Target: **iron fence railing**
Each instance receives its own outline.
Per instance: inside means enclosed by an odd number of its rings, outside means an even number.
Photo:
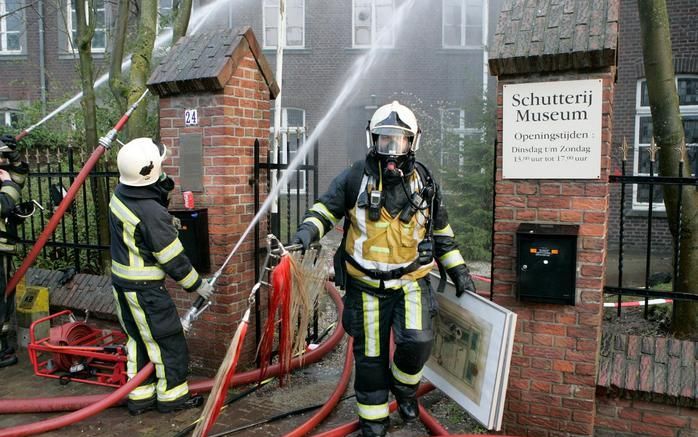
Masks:
[[[275,210],[270,210],[266,216],[266,233],[272,233],[285,243],[290,241],[302,219],[305,212],[319,196],[318,189],[318,151],[320,146],[316,143],[302,164],[293,170],[294,174],[290,177],[289,182],[280,188],[279,194],[276,199],[277,203]],[[288,164],[294,159],[294,151],[301,150],[306,131],[298,128],[295,136],[295,144],[287,144],[283,147],[279,147],[277,155],[273,161],[271,154],[261,148],[259,140],[255,141],[254,150],[254,181],[250,181],[254,186],[254,203],[255,211],[259,211],[266,197],[271,191],[272,172],[276,170],[279,180],[288,169]],[[255,280],[259,281],[260,264],[265,255],[265,248],[260,243],[262,227],[258,221],[254,227],[255,254],[255,271],[258,272]],[[308,336],[310,340],[316,340],[318,335],[318,313],[316,309]],[[255,303],[256,320],[261,320],[261,309],[259,299]],[[256,326],[256,335],[258,342],[261,337],[261,327],[259,322]],[[262,160],[262,153],[266,154],[266,159]]]
[[[99,206],[108,204],[109,197],[118,180],[118,173],[115,169],[115,164],[107,157],[98,168],[92,171],[37,260],[37,266],[56,270],[73,266],[77,272],[103,274],[102,258],[108,257],[109,244],[99,232],[99,226],[106,226],[106,211],[101,211]],[[30,172],[21,197],[25,200],[33,199],[43,207],[43,211],[37,209],[36,213],[18,226],[19,248],[19,258],[25,256],[38,237],[80,170],[87,156],[83,151],[70,147],[64,148],[35,148],[25,152],[25,159],[29,162]],[[98,197],[102,197],[102,203],[98,202]]]
[[[620,184],[618,244],[618,277],[616,286],[604,285],[604,293],[618,296],[617,313],[621,317],[622,296],[639,296],[645,298],[644,307],[644,317],[648,317],[649,297],[677,300],[687,300],[698,301],[698,290],[692,290],[680,292],[676,290],[680,277],[679,264],[680,250],[679,239],[684,231],[684,224],[682,219],[683,205],[683,193],[684,187],[695,187],[698,191],[698,177],[690,175],[690,167],[682,158],[679,163],[677,176],[661,176],[655,173],[657,147],[653,144],[648,150],[650,154],[649,167],[649,175],[626,175],[626,166],[628,151],[628,147],[625,143],[621,148],[623,156],[620,164],[621,174],[609,176],[609,183]],[[651,279],[652,241],[652,228],[655,217],[654,196],[656,187],[668,186],[678,186],[675,215],[678,219],[672,234],[672,258],[671,291],[652,288]],[[647,208],[644,265],[644,287],[628,287],[624,285],[624,240],[625,236],[626,202],[625,190],[628,185],[644,185],[649,186],[648,210]],[[681,157],[687,156],[684,149],[677,149]]]

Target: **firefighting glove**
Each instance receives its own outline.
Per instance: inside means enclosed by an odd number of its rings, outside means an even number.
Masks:
[[[431,239],[426,239],[421,241],[418,245],[418,256],[417,260],[420,265],[425,265],[433,263],[433,243]]]
[[[210,298],[214,291],[212,286],[207,279],[202,279],[201,283],[197,289],[195,290],[203,299],[208,300]]]
[[[290,245],[301,245],[303,251],[307,250],[311,243],[313,238],[309,229],[301,228],[297,232],[291,241]]]
[[[476,289],[474,282],[465,264],[462,264],[451,268],[447,270],[448,274],[453,281],[455,285],[456,291],[456,296],[460,298],[465,291],[469,291],[475,293]]]

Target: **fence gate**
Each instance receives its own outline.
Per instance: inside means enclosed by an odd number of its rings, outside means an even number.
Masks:
[[[109,256],[109,241],[104,239],[98,231],[100,225],[106,225],[108,211],[99,209],[98,197],[102,197],[106,205],[118,181],[118,173],[115,169],[115,162],[106,155],[100,166],[91,172],[37,260],[37,266],[55,270],[73,267],[78,272],[104,275],[101,259]],[[42,206],[43,210],[37,209],[33,216],[16,225],[20,244],[18,257],[23,258],[37,239],[56,208],[80,171],[87,157],[85,152],[70,146],[53,148],[39,146],[25,151],[25,158],[29,164],[29,174],[22,195],[23,201],[32,199]]]
[[[313,143],[311,151],[297,168],[293,170],[287,183],[281,186],[277,198],[277,208],[275,212],[270,209],[267,213],[266,229],[261,229],[258,221],[254,228],[256,282],[259,281],[261,262],[265,255],[266,248],[260,245],[260,238],[269,233],[275,234],[282,243],[289,243],[302,219],[305,212],[319,198],[318,187],[318,155],[319,143]],[[254,153],[254,210],[258,212],[271,190],[272,172],[277,172],[277,180],[281,179],[288,170],[288,165],[295,157],[297,152],[304,144],[307,131],[303,128],[296,128],[289,132],[284,132],[284,144],[280,145],[274,164],[269,151],[261,149],[259,140],[255,140]],[[308,337],[313,340],[317,338],[318,328],[317,312],[316,310]],[[255,305],[256,320],[260,321],[260,299],[257,299]],[[256,337],[258,343],[261,337],[261,330],[260,323],[256,323]],[[263,162],[260,158],[262,154],[266,154],[267,159]],[[266,301],[261,303],[266,306]]]

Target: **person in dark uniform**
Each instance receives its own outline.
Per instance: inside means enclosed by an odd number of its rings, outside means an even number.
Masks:
[[[175,183],[160,170],[167,150],[148,138],[139,138],[129,142],[120,149],[117,159],[120,181],[111,197],[109,220],[111,236],[112,281],[119,319],[128,336],[128,355],[127,372],[130,379],[150,361],[155,365],[156,373],[129,394],[127,405],[130,414],[137,415],[155,408],[164,413],[199,406],[203,401],[201,395],[190,396],[187,381],[189,358],[185,336],[175,305],[164,285],[165,275],[169,275],[188,292],[195,292],[208,300],[213,290],[208,281],[200,277],[185,254],[172,218],[167,209],[170,193]]]
[[[15,293],[7,297],[5,293],[7,284],[12,273],[12,259],[16,252],[17,232],[15,220],[16,216],[15,212],[20,199],[20,192],[25,183],[28,172],[28,164],[22,161],[19,153],[16,149],[17,143],[14,137],[10,134],[3,134],[0,138],[0,155],[2,159],[0,166],[0,292],[3,296],[0,296],[0,367],[15,365],[18,361],[14,348],[10,344],[9,339],[10,323],[15,310]]]
[[[355,163],[332,181],[329,188],[307,212],[292,241],[306,248],[319,239],[344,216],[344,237],[335,257],[335,282],[346,289],[342,325],[354,339],[355,375],[354,385],[361,428],[364,436],[385,436],[389,423],[388,395],[391,390],[397,400],[399,413],[405,422],[415,420],[419,414],[416,392],[433,343],[432,317],[437,310],[429,279],[434,257],[455,284],[458,297],[466,290],[475,292],[475,286],[456,244],[438,188],[427,168],[415,160],[414,152],[418,149],[420,132],[416,118],[410,109],[396,101],[377,109],[367,128],[367,159]],[[392,363],[389,356],[389,339],[392,327],[396,347]]]

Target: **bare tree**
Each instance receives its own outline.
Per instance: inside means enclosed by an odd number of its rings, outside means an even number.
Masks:
[[[75,44],[78,49],[80,78],[83,95],[81,102],[84,120],[85,138],[85,144],[94,147],[98,144],[96,101],[94,89],[95,74],[92,53],[92,42],[95,32],[95,0],[88,0],[84,1],[75,1],[77,32]],[[95,177],[91,182],[92,193],[97,213],[97,231],[101,242],[109,242],[110,236],[108,225],[108,221],[103,219],[107,213],[108,207],[107,190],[103,180]],[[106,251],[100,251],[100,265],[103,271],[108,271],[110,263],[110,256]],[[72,28],[67,30],[72,38]]]
[[[174,15],[172,45],[174,45],[182,36],[186,35],[190,19],[192,4],[192,0],[176,0],[174,4],[173,15]]]
[[[129,0],[119,0],[113,39],[111,50],[109,78],[109,86],[121,113],[126,112],[128,100],[128,85],[123,81],[122,70],[122,65],[124,54],[125,44],[128,31],[129,7]]]
[[[659,173],[663,176],[678,176],[680,167],[684,175],[690,175],[684,132],[675,80],[668,14],[665,0],[638,0],[638,5],[644,62],[655,141],[659,147]],[[667,215],[672,234],[679,244],[678,277],[675,285],[676,291],[698,293],[698,192],[692,187],[683,187],[681,194],[682,209],[677,211],[680,187],[664,185],[664,196]],[[672,331],[678,337],[698,336],[698,301],[676,301],[673,308]]]
[[[128,98],[129,105],[133,104],[144,93],[151,68],[150,64],[154,47],[157,24],[157,18],[158,4],[157,0],[141,0],[139,12],[137,33],[133,52],[131,56],[131,65]],[[128,130],[130,138],[146,135],[147,105],[140,105],[130,118]]]

